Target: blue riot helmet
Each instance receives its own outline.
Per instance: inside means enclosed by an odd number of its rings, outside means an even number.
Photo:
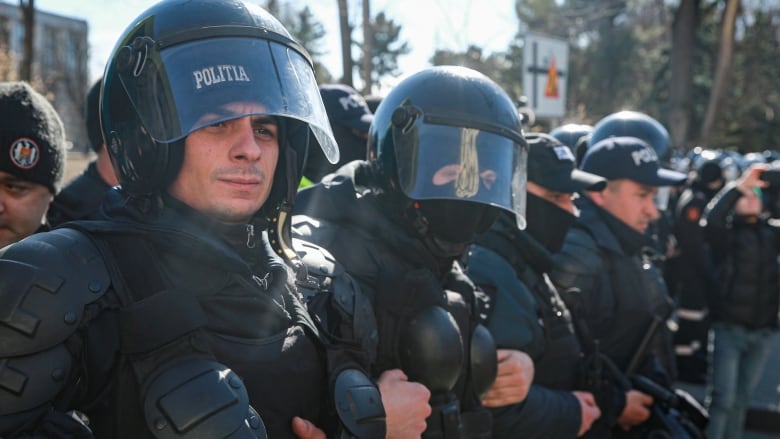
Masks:
[[[742,169],[740,165],[742,158],[741,154],[735,151],[728,151],[723,151],[717,156],[727,182],[736,181],[742,173]]]
[[[467,216],[485,206],[507,210],[514,213],[520,224],[524,226],[527,146],[523,135],[521,121],[513,102],[498,85],[481,73],[464,67],[439,66],[425,69],[403,80],[379,104],[369,131],[368,156],[375,163],[390,189],[421,205],[431,227],[453,222],[453,218],[461,218],[462,222],[459,233],[477,228],[486,230],[492,222],[475,227],[468,226]],[[444,237],[454,243],[469,236]]]
[[[720,163],[720,162],[724,156],[722,152],[716,150],[701,148],[703,147],[696,147],[690,155],[690,170],[697,172],[701,169],[706,162],[711,162]]]
[[[763,152],[750,152],[743,155],[740,162],[740,166],[743,171],[749,168],[751,165],[759,163],[767,163],[766,157],[764,156]]]
[[[158,3],[144,12],[123,32],[107,64],[100,106],[102,128],[116,173],[123,189],[137,195],[160,193],[177,176],[182,161],[184,140],[189,134],[205,126],[250,115],[267,115],[275,118],[279,126],[280,153],[269,200],[263,208],[270,215],[284,203],[291,203],[301,175],[309,136],[313,136],[330,161],[338,161],[338,151],[318,89],[310,57],[277,19],[257,5],[245,0],[169,0]]]
[[[442,256],[458,256],[476,235],[485,231],[495,222],[501,209],[513,212],[519,227],[524,227],[527,146],[522,131],[521,119],[513,102],[503,90],[485,75],[466,67],[438,66],[425,69],[401,81],[378,105],[368,136],[368,156],[384,183],[386,198],[396,197],[391,207],[403,213],[402,217],[412,224],[435,254]]]
[[[584,155],[587,150],[588,140],[593,131],[593,126],[586,124],[577,124],[572,123],[565,124],[554,129],[549,133],[563,144],[569,147],[574,154],[576,165],[580,164]]]
[[[583,136],[587,136],[593,132],[593,126],[586,124],[579,124],[569,123],[558,127],[552,130],[549,134],[557,139],[558,141],[567,146],[573,151],[574,151],[578,143]]]
[[[763,151],[763,154],[767,163],[771,163],[780,160],[780,151],[778,151],[774,149],[767,149]]]
[[[693,173],[691,180],[691,184],[702,190],[706,190],[710,192],[716,192],[722,187],[726,180],[726,175],[724,167],[731,159],[724,161],[724,155],[718,151],[708,149],[698,148],[698,154],[693,157],[690,168]],[[718,182],[717,186],[714,184]]]
[[[594,145],[604,139],[611,137],[633,137],[641,139],[650,145],[655,151],[657,156],[664,162],[668,157],[669,147],[669,134],[665,127],[655,119],[643,113],[635,111],[620,111],[609,115],[597,122],[589,140],[589,147]]]

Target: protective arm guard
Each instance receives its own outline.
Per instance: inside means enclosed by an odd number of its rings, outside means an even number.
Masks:
[[[375,359],[378,340],[377,325],[370,301],[362,293],[357,284],[344,270],[342,266],[323,248],[295,238],[292,245],[301,259],[302,265],[296,276],[298,289],[304,296],[310,312],[317,323],[321,338],[326,347],[330,380],[335,410],[343,428],[342,437],[353,437],[363,439],[386,437],[385,413],[378,387],[366,373]]]
[[[342,369],[335,380],[334,389],[334,396],[337,413],[345,431],[342,437],[352,437],[362,439],[380,439],[385,437],[386,432],[385,413],[378,387],[362,370],[354,369]]]
[[[265,427],[259,415],[249,404],[248,395],[243,383],[237,375],[225,366],[214,361],[202,359],[191,359],[174,365],[153,379],[147,388],[143,402],[145,416],[148,428],[159,439],[205,438],[256,439],[267,439]]]
[[[327,335],[343,343],[353,344],[354,360],[366,369],[375,361],[378,341],[377,323],[370,300],[362,292],[358,284],[344,269],[327,250],[314,244],[298,239],[293,239],[293,247],[301,259],[302,265],[296,274],[296,286],[303,295],[309,311]]]
[[[70,416],[52,411],[52,406],[73,409],[67,395],[72,395],[82,372],[73,368],[80,352],[71,352],[64,344],[84,322],[85,306],[95,301],[105,293],[110,284],[109,277],[99,253],[85,235],[70,229],[63,229],[32,236],[0,252],[0,406],[3,414],[0,418],[0,436],[19,429],[22,424],[35,431],[40,431],[35,424],[69,424],[74,421]],[[63,429],[78,428],[73,424]],[[89,433],[85,426],[84,435]]]

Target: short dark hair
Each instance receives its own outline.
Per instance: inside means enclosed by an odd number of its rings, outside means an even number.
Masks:
[[[94,83],[88,92],[86,98],[85,114],[86,130],[90,146],[95,153],[98,153],[102,150],[104,143],[100,122],[99,111],[100,91],[102,83],[102,78]]]

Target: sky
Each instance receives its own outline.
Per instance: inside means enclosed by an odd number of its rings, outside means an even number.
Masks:
[[[471,44],[482,47],[488,53],[505,49],[517,31],[518,24],[514,9],[514,0],[496,0],[488,2],[484,0],[371,0],[371,12],[373,16],[382,11],[402,26],[401,39],[407,41],[412,49],[411,53],[398,59],[403,73],[401,78],[429,65],[429,61],[436,48],[463,51]],[[90,70],[91,82],[102,75],[103,68],[117,39],[130,22],[157,0],[35,0],[36,9],[85,20],[89,23]],[[337,0],[294,0],[294,5],[308,5],[317,19],[324,25],[327,32],[325,47],[329,53],[321,60],[336,78],[341,76],[341,54],[339,37]],[[360,22],[360,1],[349,0],[351,22]],[[363,37],[356,31],[353,36],[357,39]]]

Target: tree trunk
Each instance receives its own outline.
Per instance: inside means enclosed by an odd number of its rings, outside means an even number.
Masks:
[[[266,8],[268,12],[275,16],[278,19],[280,19],[279,13],[280,13],[279,9],[279,5],[277,1],[278,0],[268,0],[266,4]]]
[[[370,0],[363,0],[362,4],[363,26],[363,56],[362,60],[363,80],[364,85],[361,93],[365,96],[370,95],[373,87],[372,74],[372,64],[373,28],[371,20],[370,7]]]
[[[19,0],[19,5],[22,13],[24,30],[23,57],[19,69],[19,76],[20,80],[31,82],[33,74],[34,48],[35,26],[35,11],[34,0]]]
[[[693,71],[693,57],[696,32],[700,23],[700,0],[682,0],[680,5],[675,14],[672,30],[672,39],[670,59],[671,68],[670,89],[670,103],[669,126],[672,146],[677,148],[688,149],[688,140],[691,120]]]
[[[709,142],[709,138],[719,110],[719,104],[726,90],[731,71],[731,66],[733,54],[735,25],[737,15],[741,5],[741,0],[726,0],[726,7],[723,12],[719,45],[719,51],[713,86],[701,130],[701,140],[705,145]]]
[[[351,28],[349,24],[348,15],[347,0],[338,0],[339,18],[341,37],[342,59],[342,64],[343,74],[341,82],[349,86],[353,86],[353,62],[351,52],[352,39],[351,38]]]

